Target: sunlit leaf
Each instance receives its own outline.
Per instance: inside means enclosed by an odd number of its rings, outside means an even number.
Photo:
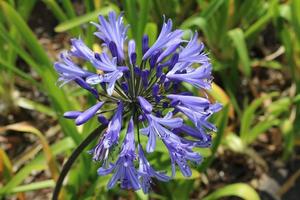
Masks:
[[[0,194],[3,194],[10,193],[13,188],[14,188],[24,181],[28,176],[28,175],[34,171],[39,171],[47,169],[47,162],[43,154],[39,154],[39,155],[29,162],[14,175],[11,179],[4,187],[0,188]],[[51,146],[51,150],[54,156],[71,149],[74,148],[75,145],[71,138],[67,137],[57,142],[53,145]]]
[[[9,125],[2,127],[0,127],[0,132],[5,132],[3,131],[11,130],[20,132],[31,133],[37,136],[42,144],[46,159],[47,159],[48,166],[54,180],[56,180],[57,179],[59,175],[58,168],[56,164],[55,160],[52,153],[47,140],[45,137],[39,130],[32,126],[24,122],[20,122],[22,123],[18,123]]]
[[[234,184],[228,185],[222,188],[218,189],[212,193],[202,199],[205,200],[214,200],[221,199],[225,197],[227,197],[234,196],[239,197],[245,200],[260,200],[260,198],[256,191],[251,187],[249,185],[242,183],[238,183]]]
[[[58,32],[64,32],[71,29],[76,27],[94,20],[101,14],[102,15],[107,15],[110,11],[115,10],[115,7],[107,6],[109,7],[104,7],[100,9],[86,14],[69,20],[63,22],[57,26],[55,27],[55,31]]]
[[[55,182],[52,180],[46,180],[44,181],[43,181],[32,183],[25,185],[18,186],[11,190],[11,193],[25,192],[29,191],[38,190],[46,188],[51,188],[55,186]]]
[[[244,36],[244,34],[242,30],[238,28],[235,29],[228,32],[229,37],[231,38],[235,47],[240,60],[242,65],[241,70],[246,76],[250,77],[251,73],[251,71],[250,60],[246,42]]]

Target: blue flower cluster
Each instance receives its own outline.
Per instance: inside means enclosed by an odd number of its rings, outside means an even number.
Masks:
[[[122,15],[118,16],[112,11],[106,20],[103,16],[99,16],[99,24],[93,23],[98,30],[95,34],[103,43],[102,53],[97,53],[88,48],[81,39],[71,39],[72,46],[70,51],[61,54],[61,60],[55,63],[54,67],[60,76],[58,81],[63,85],[71,81],[88,91],[97,99],[97,103],[85,111],[70,111],[63,114],[67,118],[75,120],[76,125],[82,125],[94,116],[98,116],[98,121],[108,127],[101,136],[98,143],[90,152],[93,156],[93,160],[101,162],[101,167],[97,170],[100,176],[114,173],[107,187],[111,188],[119,181],[121,188],[138,190],[142,188],[144,192],[148,192],[153,178],[163,181],[169,181],[175,174],[177,165],[184,176],[190,177],[192,173],[188,163],[193,162],[198,164],[202,161],[202,156],[192,150],[197,147],[204,148],[211,146],[211,137],[208,131],[216,131],[216,127],[208,121],[210,116],[221,109],[221,105],[217,103],[212,103],[205,97],[198,97],[187,91],[182,84],[184,82],[190,84],[199,89],[205,90],[211,88],[212,74],[211,76],[212,67],[208,57],[203,51],[204,45],[197,41],[198,35],[194,34],[189,41],[182,40],[183,30],[172,30],[172,23],[170,19],[163,23],[162,29],[156,41],[150,47],[148,36],[142,37],[142,52],[136,52],[136,45],[134,40],[127,40],[127,27],[123,24]],[[172,167],[172,175],[167,177],[166,173],[155,171],[145,156],[145,152],[150,153],[155,151],[157,139],[162,141],[169,153]],[[127,132],[116,161],[112,162],[110,158],[110,152],[119,145],[120,132],[127,125]],[[89,71],[75,63],[74,58],[88,62],[96,68],[94,72]],[[113,113],[109,120],[102,107],[111,103],[109,112]],[[140,134],[148,136],[148,142],[143,146],[140,140]],[[183,122],[189,119],[194,125],[190,126]]]

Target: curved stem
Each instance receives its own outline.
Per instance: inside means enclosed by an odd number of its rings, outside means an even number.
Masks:
[[[85,140],[81,142],[79,146],[74,150],[72,154],[63,167],[59,177],[58,179],[53,193],[52,200],[57,200],[64,180],[67,174],[71,168],[73,164],[80,154],[99,134],[99,132],[102,132],[105,128],[107,126],[102,125],[97,128],[88,136],[87,136]]]

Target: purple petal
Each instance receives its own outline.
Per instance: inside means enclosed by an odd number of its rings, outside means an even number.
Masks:
[[[162,52],[164,53],[161,53],[157,60],[157,62],[160,62],[165,58],[176,51],[176,50],[179,46],[180,43],[176,43],[178,44],[174,44],[168,47],[168,49],[167,47],[165,51]]]
[[[115,165],[111,164],[110,164],[108,168],[104,168],[103,166],[98,169],[97,171],[98,175],[102,176],[107,175],[111,173],[112,173],[113,169],[114,171]]]
[[[138,99],[139,103],[141,106],[144,112],[149,113],[151,113],[153,108],[151,104],[144,98],[140,96],[138,96]]]
[[[66,118],[71,119],[75,119],[81,114],[83,113],[79,111],[67,111],[69,112],[65,112],[63,116]]]
[[[74,38],[72,39],[71,40],[72,46],[70,51],[72,56],[76,56],[77,57],[85,60],[90,61],[94,59],[94,52],[85,45],[83,41],[79,38],[79,39]]]
[[[149,132],[148,141],[146,148],[146,151],[149,152],[153,152],[156,146],[156,137],[155,133],[151,132]]]
[[[107,187],[109,189],[113,188],[114,186],[121,177],[124,176],[125,169],[124,167],[120,167],[119,165],[118,169],[117,169],[115,174],[113,175],[108,184]]]
[[[86,122],[95,115],[96,112],[102,107],[104,103],[102,102],[98,102],[98,103],[91,107],[87,110],[85,111],[77,117],[75,121],[76,125],[80,125]]]

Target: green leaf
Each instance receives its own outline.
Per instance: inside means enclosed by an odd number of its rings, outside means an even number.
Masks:
[[[32,84],[38,86],[39,86],[39,83],[35,80],[27,73],[24,72],[18,68],[18,67],[11,64],[5,60],[0,57],[0,67],[7,68],[5,69],[11,70],[19,76],[23,78],[23,79],[28,81]]]
[[[293,124],[294,122],[289,119],[285,119],[282,123],[280,127],[281,132],[282,131],[284,138],[284,142],[283,149],[284,147],[283,158],[285,160],[287,160],[294,151],[295,139],[295,134]]]
[[[44,154],[47,161],[47,164],[53,178],[54,179],[58,178],[59,174],[57,164],[54,157],[52,152],[50,148],[47,140],[43,134],[36,128],[30,125],[25,122],[21,122],[19,123],[11,124],[0,128],[0,133],[3,132],[7,132],[5,131],[11,130],[22,133],[30,133],[38,137],[39,141],[43,148]]]
[[[260,200],[260,198],[256,191],[253,188],[246,184],[242,183],[236,183],[234,184],[228,185],[222,188],[218,189],[212,193],[202,199],[205,200],[214,200],[221,199],[225,197],[227,197],[234,196],[239,197],[245,200]]]
[[[9,180],[10,180],[13,175],[13,167],[11,161],[9,157],[6,153],[1,147],[0,150],[0,166],[2,177],[2,184],[4,184]]]
[[[12,189],[11,193],[25,192],[29,191],[38,190],[46,188],[53,188],[55,186],[55,182],[52,180],[47,180],[43,181],[32,183],[26,185],[18,186],[13,189]]]
[[[181,172],[179,171],[177,171],[175,176],[174,179],[180,180],[180,179],[184,180],[191,179],[198,179],[202,176],[201,175],[197,170],[193,169],[191,169],[192,173],[193,174],[189,177],[187,177],[183,176]]]
[[[67,20],[67,16],[55,0],[43,0],[43,1],[50,9],[54,15],[58,20],[62,22],[63,21]]]
[[[274,16],[279,15],[278,0],[272,0],[267,3],[269,3],[267,11],[264,15],[259,17],[259,19],[254,22],[246,31],[245,29],[245,38],[247,38],[247,39],[254,36],[254,35],[260,31],[264,28],[265,28],[266,24],[270,22],[270,21]]]
[[[115,10],[117,10],[116,7],[111,6],[107,6],[100,9],[75,18],[62,22],[62,23],[55,27],[55,31],[58,32],[64,32],[76,27],[94,20],[100,15],[107,15],[110,11]]]
[[[210,2],[207,8],[205,8],[203,12],[201,12],[200,16],[206,19],[207,20],[209,20],[214,14],[218,9],[224,2],[226,0],[214,0],[210,1]]]
[[[197,27],[198,28],[202,31],[209,46],[211,46],[213,41],[212,37],[212,33],[211,35],[208,27],[208,23],[206,19],[202,17],[198,17],[192,16],[186,20],[181,24],[180,29],[189,29],[193,27]]]
[[[229,37],[230,37],[233,42],[233,44],[235,47],[240,60],[242,65],[241,72],[242,70],[243,74],[250,78],[251,74],[251,68],[249,55],[246,42],[245,40],[243,31],[239,28],[237,28],[228,32]]]
[[[1,1],[0,4],[8,21],[9,21],[15,25],[21,35],[22,35],[22,39],[27,43],[28,47],[32,53],[35,58],[45,65],[49,66],[52,64],[51,63],[46,53],[43,48],[39,43],[37,39],[26,23],[22,18],[17,12],[17,11],[4,1]]]
[[[298,42],[300,43],[300,15],[299,10],[300,4],[300,0],[293,0],[291,4],[292,23],[294,27],[295,32],[297,35]]]
[[[141,52],[142,50],[142,39],[145,29],[147,22],[148,17],[151,3],[151,1],[147,0],[139,0],[139,8],[140,6],[139,14],[137,22],[137,34],[135,40],[137,44],[137,48],[138,52]],[[139,57],[138,60],[140,59]]]
[[[231,150],[235,152],[242,153],[245,151],[245,145],[243,141],[242,141],[240,137],[238,137],[235,133],[231,133],[229,134],[228,134],[222,142],[223,142],[223,144]]]
[[[252,143],[258,136],[266,131],[270,128],[274,126],[275,126],[279,125],[280,121],[279,119],[268,119],[266,120],[265,120],[256,124],[257,125],[253,126],[248,134],[246,142],[248,144]]]
[[[146,26],[149,13],[150,8],[150,4],[151,5],[149,0],[141,0],[139,1],[140,7],[139,15],[138,26],[138,34],[136,39],[140,41],[141,41],[144,31],[144,30]]]
[[[38,171],[45,170],[47,167],[47,163],[45,158],[42,153],[39,153],[38,156],[29,162],[14,175],[11,179],[4,187],[0,188],[0,194],[4,194],[9,193],[17,186],[25,180],[32,171]],[[67,137],[63,139],[54,144],[50,147],[53,154],[53,156],[55,156],[61,153],[71,149],[75,147],[75,145],[71,138]]]
[[[69,18],[74,18],[76,17],[76,13],[71,1],[72,0],[65,0],[61,2],[62,4],[62,5],[66,11],[67,14]]]
[[[26,63],[38,73],[42,73],[42,69],[37,63],[32,56],[28,53],[16,42],[14,38],[10,36],[5,28],[0,24],[0,37],[4,39],[8,44],[11,47],[9,48],[13,48]],[[6,65],[4,60],[3,65]]]
[[[246,144],[248,140],[247,138],[249,135],[250,131],[250,127],[255,117],[255,113],[256,111],[261,105],[265,99],[278,95],[278,93],[271,93],[267,95],[266,95],[254,100],[245,110],[243,114],[241,119],[241,123],[240,136],[243,142]]]
[[[156,23],[152,23],[150,22],[148,23],[147,24],[145,30],[145,35],[146,33],[149,37],[149,45],[152,45],[155,41],[157,37],[157,27]]]
[[[125,1],[124,5],[125,11],[125,15],[128,22],[131,26],[131,32],[133,37],[136,38],[137,38],[137,25],[138,19],[136,7],[136,0],[131,0],[129,1]]]
[[[57,117],[55,112],[49,107],[34,101],[21,97],[20,97],[16,99],[16,104],[20,107],[25,108],[23,109],[34,110],[40,112],[44,114],[52,117],[55,118]]]
[[[274,117],[276,117],[280,115],[285,112],[288,112],[292,103],[292,99],[288,97],[281,97],[281,98],[271,103],[267,108],[267,112]]]
[[[38,171],[46,169],[46,165],[43,163],[33,163],[29,165],[25,165],[27,166],[23,168],[25,170],[21,170],[11,178],[11,179],[5,186],[0,189],[0,195],[5,194],[6,194],[10,193],[13,189],[14,188],[18,185],[24,180],[25,180],[32,171]]]

